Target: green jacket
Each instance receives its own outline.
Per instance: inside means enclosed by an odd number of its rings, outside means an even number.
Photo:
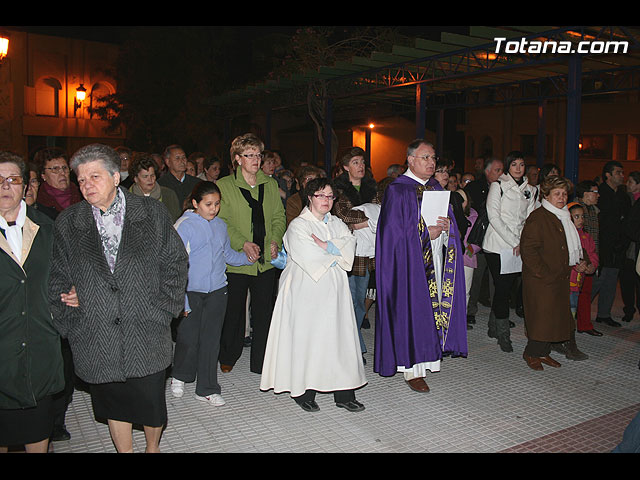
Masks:
[[[13,254],[4,234],[0,234],[0,409],[15,409],[33,407],[40,399],[63,390],[64,384],[60,336],[53,327],[48,298],[48,284],[53,238],[53,221],[37,210],[27,207],[27,219],[23,228],[23,260],[21,265]]]
[[[259,185],[264,184],[264,192],[263,207],[265,222],[264,263],[255,262],[251,265],[237,267],[227,265],[227,272],[253,275],[274,268],[270,263],[271,258],[270,245],[272,241],[276,242],[280,250],[282,246],[282,238],[286,229],[286,218],[283,204],[279,193],[277,181],[265,174],[260,169],[257,174],[257,183],[254,188],[250,187],[241,174],[241,169],[239,165],[237,171],[218,180],[217,184],[221,192],[221,204],[218,216],[226,222],[231,248],[241,251],[246,241],[253,242],[251,218],[251,209],[239,188],[244,188],[250,191],[253,198],[258,199]]]

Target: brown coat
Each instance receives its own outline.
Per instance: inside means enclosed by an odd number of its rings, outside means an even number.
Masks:
[[[522,276],[526,334],[529,339],[546,342],[560,342],[569,340],[574,323],[570,308],[569,291],[570,272],[568,251],[564,230],[560,221],[555,215],[542,207],[531,213],[525,223],[520,240],[520,251],[523,264]]]

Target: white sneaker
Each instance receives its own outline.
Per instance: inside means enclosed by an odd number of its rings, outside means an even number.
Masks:
[[[184,382],[174,378],[172,378],[171,381],[171,387],[172,395],[176,398],[180,398],[183,396],[184,392]]]
[[[204,396],[194,395],[195,399],[199,400],[200,401],[208,403],[209,405],[216,406],[222,406],[226,403],[222,396],[219,394],[212,394],[210,395]]]

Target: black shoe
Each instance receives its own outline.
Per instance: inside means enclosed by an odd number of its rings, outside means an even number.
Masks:
[[[365,316],[363,320],[361,328],[364,329],[370,329],[371,325],[370,326],[370,322],[367,316]]]
[[[66,430],[65,426],[61,426],[54,426],[54,428],[52,434],[50,438],[51,441],[66,441],[70,439],[71,437],[70,433]]]
[[[298,403],[299,406],[304,410],[308,412],[315,412],[319,411],[319,407],[315,401],[311,400],[312,401],[306,401]]]
[[[508,353],[513,352],[513,349],[512,344],[509,338],[498,336],[497,340],[501,350],[504,352]]]
[[[476,323],[476,321],[475,316],[471,315],[467,315],[467,323],[472,325]]]
[[[509,321],[509,326],[510,328],[514,328],[516,326],[514,322],[513,321]]]
[[[598,317],[594,320],[599,323],[604,323],[607,325],[614,327],[619,327],[622,325],[621,324],[615,321],[610,317],[603,318],[599,317]]]
[[[336,406],[340,408],[344,408],[351,412],[359,412],[364,410],[365,408],[363,404],[362,404],[355,399],[348,402],[340,403],[336,403]]]
[[[473,325],[469,323],[467,323],[467,330],[471,330],[473,329]]]
[[[592,336],[602,336],[604,335],[600,332],[594,329],[589,329],[591,330],[584,330],[582,331],[578,330],[579,333],[585,333]]]
[[[524,318],[524,310],[523,306],[517,306],[515,310],[517,316],[521,318]]]
[[[250,336],[248,336],[244,338],[244,347],[250,347],[252,342],[252,337]]]
[[[633,318],[633,314],[629,315],[627,315],[625,314],[622,318],[621,320],[625,322],[630,322]]]
[[[366,359],[363,353],[362,357],[363,365],[366,365],[367,364]]]

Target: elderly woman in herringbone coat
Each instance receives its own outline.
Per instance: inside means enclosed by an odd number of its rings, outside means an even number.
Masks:
[[[107,420],[113,441],[119,452],[132,451],[132,423],[143,424],[149,453],[157,451],[161,433],[167,417],[165,398],[165,371],[172,361],[171,321],[183,310],[187,273],[187,254],[163,204],[151,198],[134,195],[119,187],[119,156],[111,147],[95,144],[81,148],[71,159],[71,166],[75,171],[85,200],[67,209],[58,216],[55,227],[51,277],[49,290],[54,323],[63,337],[68,338],[73,353],[76,375],[89,384],[95,418]]]

